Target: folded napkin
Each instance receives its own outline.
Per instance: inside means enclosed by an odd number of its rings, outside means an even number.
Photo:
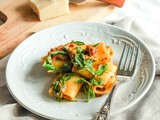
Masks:
[[[159,95],[160,87],[160,76],[157,76],[156,76],[153,84],[151,88],[147,94],[136,104],[132,107],[123,112],[111,117],[111,120],[156,120],[160,119],[160,101],[159,103],[160,97],[160,93]],[[9,56],[8,56],[0,60],[0,120],[45,120],[45,119],[34,114],[28,111],[17,103],[10,94],[6,86],[5,79],[5,70],[6,66]],[[145,42],[151,50],[153,54],[156,61],[156,67],[157,69],[155,74],[160,75],[160,57],[159,50],[160,42],[158,42],[158,39],[153,37],[153,38],[147,33],[145,31],[134,19],[130,17],[127,17],[123,19],[118,21],[109,21],[105,22],[105,23],[114,25],[119,27],[134,34],[135,35]]]

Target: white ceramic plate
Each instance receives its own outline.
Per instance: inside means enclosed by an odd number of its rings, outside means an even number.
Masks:
[[[145,44],[139,39],[131,34],[113,26],[104,24],[81,22],[77,23],[70,23],[48,28],[37,33],[31,36],[18,46],[12,54],[9,60],[6,71],[7,84],[10,91],[14,98],[23,106],[27,109],[34,113],[47,118],[51,119],[55,118],[60,119],[84,120],[91,119],[100,108],[102,104],[107,97],[107,95],[97,98],[92,98],[89,103],[86,103],[84,98],[78,98],[79,102],[58,102],[54,99],[48,95],[48,89],[53,78],[53,76],[48,74],[42,66],[40,61],[41,57],[47,54],[48,50],[53,47],[63,44],[72,40],[81,41],[88,43],[94,43],[103,41],[108,45],[112,46],[114,50],[115,56],[114,54],[113,64],[118,64],[119,59],[125,42],[137,46],[139,43],[141,47],[141,54],[139,60],[139,64],[137,70],[137,72],[131,80],[120,85],[115,95],[112,106],[111,115],[121,112],[127,109],[133,105],[141,99],[147,92],[151,86],[154,78],[155,72],[154,62],[153,57],[151,53]]]

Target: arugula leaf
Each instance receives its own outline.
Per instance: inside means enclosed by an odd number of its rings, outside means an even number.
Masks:
[[[92,68],[93,63],[94,61],[90,59],[85,60],[84,55],[83,54],[80,54],[76,55],[74,59],[72,61],[73,65],[74,64],[81,69],[85,68],[89,70],[87,71],[90,71],[93,75],[95,73]]]
[[[52,85],[54,86],[53,92],[54,94],[58,92],[59,92],[60,89],[58,89],[59,81],[55,81]]]
[[[85,87],[84,86],[84,90],[87,96],[86,101],[87,102],[89,102],[90,97],[95,97],[95,94],[92,89],[93,87],[93,85],[102,85],[102,80],[101,78],[98,82],[96,79],[92,78],[92,80],[91,78],[88,85],[89,85],[87,89],[87,91]]]
[[[81,49],[83,48],[77,47],[76,46],[76,50],[77,54],[79,54],[85,51],[86,50]]]
[[[63,51],[57,51],[50,53],[49,56],[57,55],[58,54],[67,55],[67,52]]]
[[[90,96],[94,98],[95,96],[95,92],[94,94],[93,90],[90,91]]]
[[[85,45],[85,43],[80,41],[76,41],[72,40],[71,43],[74,43],[80,46],[81,45]]]
[[[87,93],[86,91],[87,95],[86,93],[87,97],[86,102],[89,102],[91,96],[92,97],[94,98],[95,96],[95,94],[92,89],[93,86],[91,84],[88,88]]]
[[[61,79],[61,80],[66,82],[67,81],[71,79],[71,76],[68,74],[64,74]]]
[[[53,90],[52,90],[57,100],[60,101],[62,97],[61,88],[59,84],[59,81],[55,81],[52,85],[53,85]]]
[[[65,82],[71,79],[71,76],[68,74],[63,74],[65,75],[61,75],[63,76],[57,80],[60,82],[62,88],[66,87],[65,86]]]
[[[52,64],[52,57],[49,55],[46,59],[46,63],[48,64]]]
[[[84,64],[84,59],[85,61],[84,56],[83,54],[79,54],[77,55],[76,55],[74,59],[73,58],[72,63],[79,67],[79,68],[83,68]]]
[[[96,79],[92,78],[91,81],[92,84],[95,85],[102,85],[103,82],[101,78],[98,82]]]
[[[47,57],[44,63],[43,62],[43,67],[48,69],[48,72],[60,72],[60,69],[56,68],[52,63],[52,56],[59,54],[66,55],[68,55],[67,52],[61,51],[57,51],[50,53]]]
[[[96,44],[94,44],[93,47],[96,47],[100,44],[98,43]]]
[[[82,78],[79,79],[79,81],[78,79],[76,83],[78,84],[81,83],[85,83],[90,84],[86,79]]]
[[[43,67],[49,69],[48,72],[59,72],[59,68],[58,70],[55,66],[54,68],[54,65],[48,63],[47,65],[46,60],[43,64]]]
[[[62,77],[58,78],[52,85],[53,86],[53,90],[52,90],[57,100],[60,101],[61,100],[63,96],[62,97],[62,92],[61,91],[63,87],[64,89],[65,85],[66,87],[65,82],[71,79],[71,74],[63,74]]]
[[[94,76],[95,73],[92,68],[93,62],[91,59],[88,59],[84,61],[85,66],[83,67],[85,68],[89,69],[87,70],[90,71]]]
[[[106,64],[102,66],[101,64],[97,70],[96,70],[95,74],[99,76],[100,76],[105,72],[107,71],[108,67],[108,65]]]
[[[52,64],[52,56],[59,54],[66,55],[67,55],[67,52],[61,51],[56,51],[51,53],[50,53],[46,59],[46,63]]]
[[[81,78],[76,82],[79,83],[83,83],[84,85],[83,84],[83,89],[86,95],[86,102],[89,102],[90,97],[95,97],[95,94],[92,89],[93,85],[96,84],[96,85],[99,84],[97,85],[102,84],[94,79],[94,78],[89,81],[85,80],[87,79]]]
[[[46,64],[46,61],[43,65],[43,67],[47,68],[48,69],[54,70],[55,68],[55,67],[49,64]]]

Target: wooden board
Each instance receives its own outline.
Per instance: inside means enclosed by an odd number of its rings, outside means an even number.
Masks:
[[[98,1],[92,0],[88,0],[83,4],[79,6],[77,6],[70,4],[70,13],[66,15],[58,17],[44,21],[40,22],[36,14],[32,12],[32,11],[28,4],[28,0],[3,0],[0,4],[0,19],[7,22],[0,26],[0,58],[2,58],[14,50],[16,46],[22,42],[26,38],[33,33],[45,28],[56,25],[68,22],[82,21],[86,21],[97,22],[101,20],[113,11],[114,7],[114,6]]]

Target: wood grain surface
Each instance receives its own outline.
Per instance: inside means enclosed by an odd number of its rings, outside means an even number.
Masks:
[[[3,0],[0,4],[0,19],[4,21],[5,22],[4,24],[0,26],[0,58],[2,58],[13,51],[23,40],[32,34],[45,28],[56,25],[69,22],[82,21],[98,22],[104,18],[114,10],[114,6],[110,5],[106,3],[94,0],[88,0],[84,3],[78,6],[70,4],[70,13],[66,15],[47,20],[43,21],[39,21],[38,16],[34,13],[32,11],[28,4],[28,0]]]

